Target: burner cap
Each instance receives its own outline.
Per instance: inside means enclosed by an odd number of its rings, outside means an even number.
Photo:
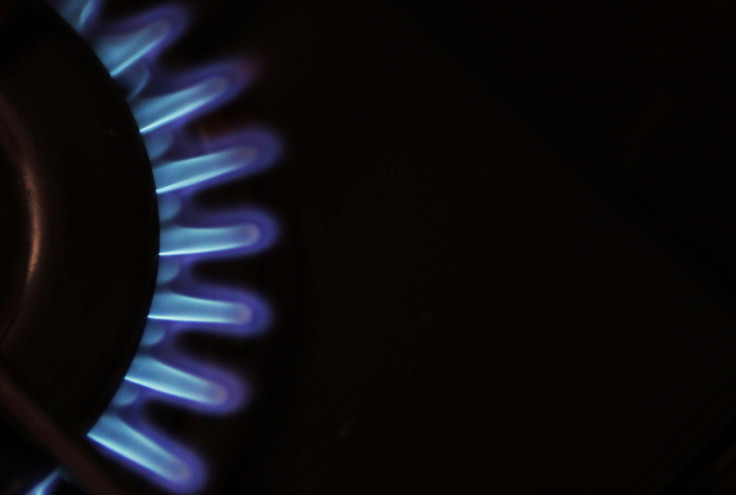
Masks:
[[[158,216],[151,168],[137,128],[124,99],[90,49],[55,13],[40,4],[24,1],[4,2],[0,10],[0,256],[0,358],[31,386],[32,392],[58,416],[82,433],[92,424],[108,402],[127,369],[138,344],[154,288],[158,250]],[[19,455],[29,450],[10,439],[10,427],[0,425],[0,492],[8,493],[6,484],[24,472],[44,467],[33,454]]]

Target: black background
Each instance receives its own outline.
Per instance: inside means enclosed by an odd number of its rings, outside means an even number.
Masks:
[[[243,466],[242,493],[302,494],[383,493],[650,493],[661,486],[731,413],[736,348],[734,227],[735,203],[733,37],[736,6],[718,1],[481,2],[271,1],[207,0],[195,3],[195,29],[170,56],[171,61],[205,61],[222,52],[244,51],[265,62],[263,78],[225,117],[236,121],[246,115],[281,129],[289,148],[279,173],[288,178],[295,208],[289,239],[303,251],[306,312],[300,366],[277,422],[277,434],[256,465]],[[111,10],[153,5],[153,1],[110,2]]]

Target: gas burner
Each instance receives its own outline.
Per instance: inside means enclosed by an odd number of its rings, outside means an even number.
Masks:
[[[277,162],[281,147],[275,133],[260,125],[213,135],[194,122],[234,100],[253,79],[257,71],[246,59],[225,59],[193,70],[169,71],[159,63],[159,56],[185,33],[189,18],[184,8],[167,4],[115,22],[101,20],[101,3],[94,0],[57,0],[51,4],[68,24],[43,5],[24,1],[7,2],[0,10],[0,35],[8,49],[0,61],[0,116],[2,127],[0,165],[0,225],[9,235],[0,240],[0,268],[11,277],[0,301],[0,351],[4,363],[52,414],[77,431],[85,431],[103,455],[138,475],[137,491],[149,486],[171,493],[197,493],[209,488],[207,456],[155,420],[163,415],[185,432],[191,424],[209,423],[204,417],[221,417],[226,429],[251,402],[255,385],[241,365],[220,364],[215,352],[205,352],[212,338],[248,342],[264,335],[274,324],[271,305],[255,286],[264,286],[257,274],[236,277],[236,283],[209,280],[199,267],[261,254],[273,248],[280,233],[273,214],[251,202],[214,210],[200,205],[196,194],[261,172]],[[13,441],[0,447],[0,475],[3,493],[51,494],[78,473],[53,468],[53,460],[13,431],[1,432]],[[52,472],[39,483],[42,471]]]

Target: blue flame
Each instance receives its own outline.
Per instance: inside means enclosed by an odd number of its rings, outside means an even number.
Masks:
[[[257,160],[257,150],[247,145],[241,147],[185,159],[161,163],[154,171],[154,175],[157,186],[157,193],[161,194],[182,189],[188,187],[192,187],[252,165]]]
[[[273,133],[259,129],[251,129],[217,139],[209,140],[205,149],[187,149],[183,156],[169,160],[161,160],[153,170],[157,186],[157,194],[162,195],[172,192],[191,192],[211,187],[219,183],[258,173],[275,161],[278,155],[279,145],[275,139]],[[146,140],[150,154],[163,154],[173,146],[171,134],[157,133]]]
[[[106,449],[111,454],[133,470],[153,481],[163,488],[176,493],[195,493],[204,487],[206,480],[206,469],[201,459],[184,447],[142,422],[132,424],[113,414],[105,413],[89,434],[90,438]]]
[[[222,410],[234,410],[240,401],[241,392],[237,387],[233,387],[215,380],[202,377],[188,371],[173,367],[149,356],[135,358],[124,380],[151,390],[170,398],[193,403],[195,407],[214,408]]]
[[[262,238],[260,229],[256,226],[251,224],[222,227],[194,228],[171,226],[161,232],[161,256],[173,256],[189,254],[200,254],[231,250],[255,245]]]
[[[96,52],[113,77],[119,77],[131,68],[154,60],[156,56],[170,46],[183,34],[188,23],[188,16],[184,10],[175,6],[167,6],[146,12],[145,15],[137,16],[100,29],[101,34],[94,40],[94,47]],[[140,69],[146,67],[136,67]]]
[[[158,486],[174,493],[193,493],[205,489],[207,478],[204,462],[197,455],[154,428],[143,419],[143,410],[149,401],[168,402],[203,414],[230,414],[247,404],[250,389],[245,379],[215,364],[200,362],[177,351],[176,337],[183,332],[200,332],[235,337],[249,337],[261,334],[271,324],[271,312],[265,300],[245,290],[207,285],[193,275],[191,267],[199,261],[256,254],[270,247],[279,235],[273,216],[258,209],[241,207],[222,212],[205,212],[197,208],[192,197],[199,191],[265,170],[279,158],[280,142],[270,130],[252,127],[218,137],[194,136],[187,128],[194,120],[232,101],[254,77],[254,67],[242,60],[228,60],[191,71],[175,73],[165,73],[156,58],[182,36],[189,21],[186,11],[177,6],[158,7],[115,23],[105,24],[97,20],[101,0],[49,0],[61,15],[84,36],[120,87],[126,92],[131,111],[138,124],[152,165],[161,222],[160,257],[157,287],[138,352],[110,406],[87,435],[109,455]],[[30,495],[51,494],[60,476],[57,471],[44,479]]]
[[[143,97],[132,103],[131,107],[142,134],[146,135],[166,127],[180,127],[205,114],[226,104],[239,94],[252,76],[252,70],[243,60],[229,60],[197,71],[169,76],[177,85],[166,87],[164,92]]]
[[[56,472],[54,472],[49,475],[29,492],[28,495],[47,495],[51,493],[55,486],[60,480],[60,475]]]
[[[84,31],[87,26],[93,18],[99,7],[99,1],[95,0],[51,0],[52,5],[55,6],[58,11],[67,21],[70,24],[79,31]]]
[[[158,291],[154,297],[149,317],[150,319],[180,322],[207,323],[215,323],[233,325],[237,326],[247,324],[253,317],[253,310],[248,306],[244,304],[191,297],[166,291]]]

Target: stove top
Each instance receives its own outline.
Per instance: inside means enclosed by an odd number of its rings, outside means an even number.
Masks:
[[[733,57],[735,8],[726,2],[491,2],[280,0],[244,2],[236,0],[0,0],[0,406],[0,494],[207,494],[542,493],[666,495],[731,493],[734,482],[734,242],[733,160],[734,96],[728,61]]]

